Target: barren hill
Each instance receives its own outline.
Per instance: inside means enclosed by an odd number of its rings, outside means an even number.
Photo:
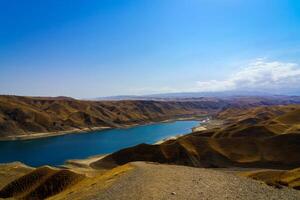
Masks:
[[[84,177],[83,175],[75,173],[69,170],[64,170],[54,169],[50,167],[44,166],[46,167],[41,167],[36,169],[21,177],[16,179],[8,184],[0,190],[0,198],[6,198],[13,197],[19,199],[44,199],[50,196],[52,196],[81,181]]]
[[[300,190],[300,168],[295,168],[297,169],[287,170],[273,170],[267,169],[257,170],[240,173],[240,175],[251,178],[257,180],[262,181],[271,186],[274,186],[278,188],[283,188],[281,187],[287,186],[295,189]]]
[[[28,135],[36,133],[42,133],[78,130],[88,128],[106,128],[123,127],[121,126],[133,125],[178,118],[183,117],[192,117],[206,114],[211,111],[213,112],[219,109],[223,106],[223,102],[208,101],[186,102],[166,102],[144,101],[114,101],[110,102],[96,101],[83,101],[67,98],[26,97],[8,96],[0,96],[0,137],[4,138],[8,136],[23,135]]]
[[[55,171],[48,167],[39,168],[22,177],[17,179],[2,189],[0,187],[0,197],[13,197],[19,199],[42,199],[46,198],[54,200],[66,199],[79,200],[101,200],[124,200],[177,199],[179,200],[190,199],[208,199],[221,200],[225,199],[246,200],[256,199],[260,200],[277,199],[296,200],[300,198],[300,191],[295,190],[285,187],[278,189],[274,187],[270,187],[261,182],[239,176],[235,173],[224,172],[223,170],[218,170],[181,166],[142,162],[134,162],[114,168],[103,173],[96,173],[92,176],[88,177],[66,170]],[[38,180],[33,182],[35,178],[39,178]]]
[[[36,97],[6,96],[2,95],[0,98],[0,139],[14,139],[15,136],[29,136],[38,133],[51,133],[68,132],[84,130],[121,127],[133,125],[185,117],[192,117],[215,113],[227,108],[246,108],[265,105],[281,105],[300,103],[300,97],[243,97],[221,98],[207,97],[166,101],[147,101],[143,100],[121,101],[88,101],[78,100],[67,97]]]
[[[11,173],[15,172],[15,178],[0,173],[0,177],[8,180],[0,186],[0,198],[42,199],[46,198],[55,199],[171,199],[278,199],[300,199],[299,187],[300,147],[299,115],[300,105],[261,106],[257,107],[243,105],[234,107],[223,108],[221,112],[215,115],[216,119],[223,121],[222,125],[205,130],[199,131],[155,145],[143,144],[121,150],[101,158],[96,157],[86,162],[82,161],[80,165],[70,165],[68,169],[56,169],[49,167],[42,167],[35,169],[24,167],[18,168],[13,167],[2,168]],[[126,104],[135,102],[116,102]],[[109,104],[112,102],[103,102]]]
[[[136,146],[121,150],[110,155],[99,161],[92,163],[91,166],[95,168],[108,168],[134,161],[148,161],[173,164],[186,165],[198,167],[229,167],[233,166],[279,168],[291,168],[300,166],[300,138],[299,123],[294,117],[290,118],[291,114],[293,116],[300,110],[300,106],[296,105],[290,106],[276,106],[270,107],[250,108],[239,112],[235,109],[234,115],[232,109],[225,110],[218,115],[219,119],[225,120],[225,122],[221,127],[205,131],[195,132],[191,134],[183,136],[175,140],[171,140],[158,145],[141,144]]]

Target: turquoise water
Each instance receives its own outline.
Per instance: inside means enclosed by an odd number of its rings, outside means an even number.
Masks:
[[[81,133],[58,136],[53,137],[30,140],[6,141],[0,141],[0,163],[19,161],[31,166],[52,165],[59,165],[63,164],[65,160],[72,159],[79,159],[88,157],[94,155],[111,153],[120,149],[142,143],[146,143],[151,144],[167,137],[191,132],[191,128],[197,125],[200,122],[194,121],[178,121],[174,122],[145,125],[124,129],[114,129],[90,132],[91,133]]]

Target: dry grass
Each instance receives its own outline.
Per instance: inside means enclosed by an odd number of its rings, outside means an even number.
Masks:
[[[35,169],[18,162],[13,162],[15,163],[4,164],[0,164],[0,189],[2,188],[9,183],[18,178],[30,172]]]
[[[112,184],[116,178],[134,167],[128,164],[123,166],[117,167],[111,170],[103,171],[93,170],[93,173],[89,173],[89,175],[93,175],[88,177],[70,170],[52,168],[47,166],[38,168],[34,170],[32,169],[27,173],[25,175],[22,173],[23,176],[17,177],[15,176],[13,181],[9,182],[9,180],[5,181],[6,185],[0,191],[0,198],[4,198],[27,199],[29,200],[34,199],[43,199],[47,198],[54,199],[82,199],[86,196],[95,194],[101,190]],[[12,170],[11,165],[6,165],[0,168],[7,171]],[[80,172],[77,168],[75,171]],[[13,169],[15,171],[18,169]],[[13,174],[16,175],[16,172]]]
[[[228,167],[235,166],[254,167],[291,168],[296,166],[300,166],[300,134],[287,134],[263,138],[244,137],[234,138],[213,138],[197,136],[192,134],[180,138],[172,142],[168,142],[158,145],[151,145],[143,144],[121,150],[91,164],[92,168],[109,168],[135,161],[146,161],[194,166],[197,167]]]
[[[92,177],[86,178],[77,184],[72,187],[71,187],[57,195],[53,196],[49,199],[55,200],[62,199],[70,199],[74,200],[79,199],[93,199],[92,197],[97,195],[102,190],[108,187],[120,176],[133,168],[130,164],[125,164],[127,165],[120,166],[107,171],[104,173],[99,173],[94,175],[96,176]]]
[[[262,181],[269,185],[279,188],[283,186],[287,186],[296,189],[300,190],[300,168],[295,168],[297,169],[289,170],[265,170],[253,171],[241,173],[239,174],[242,176],[248,177],[257,180]]]
[[[214,114],[225,108],[232,108],[219,113],[217,117],[229,119],[244,125],[256,123],[257,119],[269,119],[286,112],[292,108],[283,106],[255,108],[253,107],[264,105],[279,105],[300,102],[300,98],[295,97],[279,98],[281,97],[271,98],[258,97],[221,99],[215,98],[202,98],[185,100],[161,101],[144,101],[140,100],[124,101],[85,101],[64,97],[58,97],[54,98],[48,97],[33,97],[11,96],[0,95],[0,139],[10,139],[16,136],[23,139],[27,135],[37,134],[36,137],[42,137],[36,133],[50,136],[45,133],[58,134],[57,132],[63,133],[70,131],[90,130],[97,127],[120,127],[177,118],[201,116],[209,114]],[[291,114],[290,118],[296,119],[297,113]],[[285,123],[286,119],[277,119],[280,120]]]
[[[31,135],[35,133],[42,133],[70,131],[96,127],[119,127],[139,124],[183,117],[188,117],[206,114],[210,111],[215,111],[221,107],[214,105],[215,102],[208,100],[180,102],[172,101],[110,101],[82,101],[69,98],[41,98],[10,96],[0,96],[0,138],[9,138],[9,136],[18,136]]]
[[[198,167],[230,167],[234,166],[245,167],[270,168],[277,168],[282,170],[268,170],[249,172],[242,174],[242,175],[266,182],[266,183],[277,187],[286,186],[292,187],[296,189],[300,189],[300,168],[288,171],[282,169],[300,167],[300,132],[299,115],[300,106],[295,105],[286,106],[263,107],[248,109],[228,109],[219,114],[220,119],[226,119],[224,125],[205,131],[197,132],[157,145],[142,144],[115,152],[99,160],[92,159],[86,163],[79,163],[75,171],[65,170],[60,170],[47,167],[39,168],[13,181],[0,190],[0,197],[14,197],[28,199],[42,199],[48,197],[55,199],[84,199],[85,196],[91,199],[104,189],[113,183],[116,178],[134,167],[126,163],[134,161],[148,161],[191,166]],[[82,106],[87,110],[96,109],[89,107],[89,104],[82,105],[70,100],[71,109],[61,111],[65,113]],[[105,107],[112,112],[122,112],[117,108],[111,105],[111,102],[101,102],[101,105]],[[132,114],[143,112],[148,113],[147,116],[152,116],[144,106],[145,103],[138,103],[140,110]],[[125,111],[128,104],[137,104],[137,102],[118,102]],[[84,114],[77,113],[73,119],[80,119]],[[85,170],[81,173],[89,174],[89,178],[80,174],[81,168]],[[53,108],[61,110],[60,106],[57,105]],[[39,106],[45,106],[50,104],[45,103]],[[149,108],[154,109],[151,102]],[[154,107],[157,112],[159,107]],[[23,174],[21,169],[19,175]]]
[[[4,187],[0,191],[0,198],[7,198],[11,197],[25,199],[44,199],[48,197],[58,193],[75,184],[79,181],[85,177],[83,175],[77,174],[68,170],[61,170],[55,169],[48,167],[41,167],[11,182]]]
[[[165,142],[159,145],[151,145],[143,144],[118,151],[99,161],[92,163],[91,166],[95,168],[109,168],[135,161],[147,161],[185,165],[200,167],[222,167],[239,166],[252,167],[291,168],[300,166],[300,139],[298,119],[298,114],[300,110],[300,105],[261,107],[249,109],[229,109],[222,112],[218,115],[222,120],[226,119],[225,124],[219,127],[205,131],[197,132],[181,137],[175,140]]]

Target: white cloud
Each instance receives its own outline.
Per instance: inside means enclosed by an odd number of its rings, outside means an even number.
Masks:
[[[203,92],[230,91],[228,90],[269,90],[272,92],[273,89],[275,92],[282,91],[294,90],[300,88],[300,69],[298,65],[294,63],[289,63],[274,61],[267,61],[264,59],[258,59],[245,67],[233,74],[227,79],[223,80],[219,80],[199,81],[197,83],[198,91]]]

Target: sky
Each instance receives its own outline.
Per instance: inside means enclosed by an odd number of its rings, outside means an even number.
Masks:
[[[295,94],[299,92],[300,78],[300,1],[296,0],[88,0],[0,0],[0,94],[35,96],[69,96],[77,98],[87,98],[117,95],[140,95],[157,93],[241,90],[260,90],[283,94]]]

